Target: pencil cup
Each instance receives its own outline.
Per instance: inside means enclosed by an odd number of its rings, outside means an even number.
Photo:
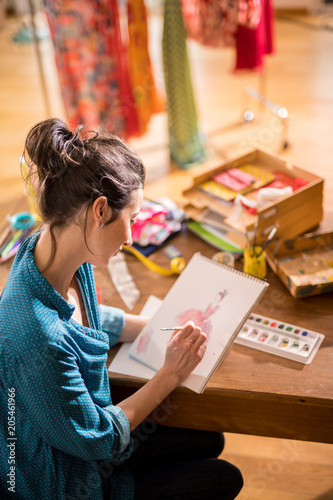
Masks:
[[[265,255],[260,246],[255,246],[254,251],[252,247],[250,250],[247,247],[244,251],[244,265],[243,269],[245,273],[249,274],[262,279],[266,277],[266,262]]]

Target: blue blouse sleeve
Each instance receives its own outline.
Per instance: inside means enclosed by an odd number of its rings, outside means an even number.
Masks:
[[[13,383],[18,388],[17,397],[25,414],[35,425],[36,432],[51,446],[87,461],[102,460],[114,460],[121,462],[130,456],[133,448],[133,440],[130,436],[130,425],[124,412],[118,407],[111,404],[101,406],[93,400],[82,378],[78,365],[77,353],[73,347],[62,340],[54,340],[47,344],[27,353],[8,354],[7,359],[8,365],[5,369],[10,371]]]
[[[120,335],[124,326],[125,320],[125,312],[118,308],[113,307],[100,304],[98,307],[100,315],[101,329],[108,335],[109,339],[110,347],[117,343]]]

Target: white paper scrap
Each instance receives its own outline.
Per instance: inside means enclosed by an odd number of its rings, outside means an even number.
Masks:
[[[129,271],[126,263],[124,254],[120,253],[119,254],[111,258],[108,264],[107,268],[110,274],[110,276],[117,290],[126,306],[131,310],[132,310],[138,300],[140,296],[140,292],[137,287]]]

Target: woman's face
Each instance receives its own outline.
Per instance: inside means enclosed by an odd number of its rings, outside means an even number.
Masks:
[[[107,266],[108,263],[111,257],[116,255],[121,249],[123,245],[131,246],[132,242],[131,224],[134,222],[135,218],[139,213],[143,199],[143,189],[138,189],[132,192],[132,200],[130,204],[126,206],[115,221],[100,228],[97,237],[98,241],[94,240],[94,249],[93,264],[99,266]]]

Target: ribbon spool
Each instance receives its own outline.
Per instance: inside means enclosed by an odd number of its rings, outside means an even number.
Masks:
[[[178,275],[182,272],[186,265],[186,263],[183,257],[174,257],[170,262],[170,268],[168,269],[161,266],[153,262],[139,252],[136,248],[127,246],[123,246],[123,249],[136,257],[149,269],[161,275],[166,276],[171,276],[175,274]]]
[[[12,228],[18,230],[22,230],[27,229],[31,227],[35,224],[36,220],[35,216],[29,212],[22,212],[18,213],[13,215],[14,216],[9,216],[8,219]]]

